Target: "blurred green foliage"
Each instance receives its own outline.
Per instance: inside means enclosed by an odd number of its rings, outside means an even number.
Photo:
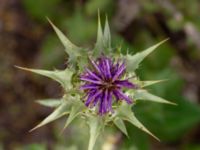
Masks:
[[[165,105],[141,102],[132,109],[143,124],[158,137],[160,138],[163,143],[173,143],[178,141],[196,126],[200,123],[200,107],[194,103],[193,103],[183,95],[183,89],[185,82],[181,77],[178,71],[170,65],[172,59],[175,55],[175,49],[167,42],[160,47],[144,61],[136,73],[144,80],[155,79],[170,79],[167,81],[158,85],[152,86],[148,89],[153,93],[177,103],[179,106],[169,106]],[[60,28],[64,31],[69,38],[76,44],[90,48],[95,45],[93,44],[96,36],[97,20],[97,9],[100,9],[102,16],[108,14],[111,25],[113,43],[112,44],[117,46],[121,45],[124,52],[128,51],[132,53],[142,50],[164,39],[166,37],[161,33],[155,39],[146,28],[142,30],[137,28],[130,31],[134,38],[131,42],[127,42],[124,38],[114,27],[113,20],[116,14],[118,8],[115,3],[115,1],[107,0],[88,0],[83,5],[80,1],[42,0],[23,0],[24,7],[29,14],[36,22],[44,24],[45,27],[49,26],[45,18],[47,16]],[[142,18],[149,14],[155,13],[161,11],[168,16],[167,24],[174,31],[181,30],[186,22],[190,21],[200,30],[200,17],[198,13],[198,9],[200,6],[199,1],[196,0],[172,1],[173,6],[177,8],[184,15],[184,19],[180,23],[171,16],[174,13],[149,0],[145,1],[144,0],[140,2],[144,11],[137,16]],[[42,67],[50,68],[63,62],[65,58],[63,48],[57,39],[56,34],[53,34],[51,29],[51,33],[48,33],[41,47],[39,62]],[[147,135],[127,123],[129,138],[123,138],[121,149],[131,149],[146,150],[150,149],[151,143]],[[44,150],[46,146],[33,144],[23,149],[26,150]],[[192,143],[183,147],[183,150],[200,150],[200,144],[193,145]],[[80,141],[72,135],[73,140]]]

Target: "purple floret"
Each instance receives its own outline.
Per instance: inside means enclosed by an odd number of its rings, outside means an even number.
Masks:
[[[123,80],[121,79],[123,75],[124,75],[126,71],[126,67],[125,62],[121,62],[118,60],[117,62],[113,61],[109,58],[108,58],[104,56],[100,58],[95,62],[91,59],[92,68],[90,69],[86,68],[84,73],[80,76],[80,80],[84,81],[85,83],[86,84],[82,85],[80,89],[85,91],[87,99],[86,98],[85,105],[88,107],[93,107],[97,105],[99,106],[99,114],[102,115],[113,111],[112,109],[112,105],[113,99],[117,99],[115,101],[124,100],[129,104],[133,103],[132,102],[132,99],[123,93],[122,89],[125,88],[131,89],[136,87],[133,83],[129,82],[128,79]]]

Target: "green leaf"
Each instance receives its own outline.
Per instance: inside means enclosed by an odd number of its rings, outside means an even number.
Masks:
[[[160,103],[165,103],[167,104],[178,105],[174,103],[166,100],[162,98],[152,94],[145,90],[135,90],[133,95],[133,99],[136,100],[147,100]]]
[[[104,44],[106,48],[110,49],[111,47],[111,37],[109,25],[108,20],[106,15],[106,19],[104,31]]]
[[[129,122],[138,128],[147,133],[159,141],[160,140],[149,131],[146,128],[135,116],[131,109],[131,106],[125,103],[121,103],[123,104],[119,106],[116,111],[117,115],[116,113],[116,117],[120,117],[118,118],[125,120]]]
[[[166,79],[162,80],[158,80],[150,81],[139,81],[141,86],[141,87],[145,87],[155,84],[166,81]]]
[[[99,56],[100,53],[103,52],[104,45],[103,38],[104,38],[102,29],[100,16],[100,12],[98,10],[98,24],[97,35],[97,39],[94,51],[94,54],[96,57]]]
[[[89,65],[88,64],[88,55],[83,55],[80,57],[78,57],[78,61],[79,59],[77,66],[78,64],[79,71],[82,72],[85,70],[85,66]]]
[[[41,105],[48,107],[54,107],[52,108],[57,107],[61,104],[61,99],[43,99],[41,100],[36,100],[38,101],[35,101]]]
[[[70,41],[55,25],[48,19],[49,22],[55,31],[57,35],[61,41],[65,48],[66,53],[69,55],[69,61],[77,61],[76,57],[77,58],[79,56],[81,56],[81,48],[78,47],[72,43]]]
[[[73,102],[73,104],[71,110],[69,114],[69,116],[63,129],[63,130],[67,128],[70,123],[82,112],[83,108],[85,108],[85,107],[81,100],[80,99],[79,97],[78,99],[74,99]]]
[[[149,86],[155,84],[166,81],[166,79],[162,80],[158,80],[148,81],[142,81],[134,79],[132,79],[128,80],[135,84],[139,86],[141,88]]]
[[[128,135],[126,128],[126,127],[123,120],[118,117],[117,116],[114,120],[114,123],[127,137]]]
[[[91,115],[89,116],[88,117],[88,122],[87,122],[89,126],[90,130],[90,137],[89,141],[88,150],[93,150],[95,143],[97,138],[104,128],[104,125],[101,117],[99,116],[95,116]]]
[[[130,72],[134,72],[138,67],[141,62],[146,57],[152,52],[159,46],[164,43],[164,42],[168,40],[167,38],[166,40],[164,40],[153,46],[152,46],[149,48],[145,50],[134,55],[127,54],[125,57],[125,58],[127,61],[127,70]]]
[[[110,53],[111,49],[111,37],[109,25],[108,20],[106,15],[106,19],[105,23],[104,32],[102,29],[100,15],[99,10],[98,12],[98,23],[97,38],[96,44],[94,50],[94,57],[98,57],[101,53],[108,54]]]
[[[32,129],[31,128],[30,132],[49,123],[69,113],[69,107],[71,106],[70,103],[66,102],[68,101],[63,101],[63,103],[57,108],[47,117],[38,125]]]
[[[60,83],[64,89],[68,89],[72,88],[71,80],[73,73],[70,69],[60,70],[51,71],[38,69],[32,69],[16,66],[18,68],[23,70],[32,72],[38,74],[48,77]]]

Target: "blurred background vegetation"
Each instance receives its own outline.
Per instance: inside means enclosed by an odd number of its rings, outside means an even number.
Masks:
[[[143,80],[170,79],[162,84],[149,87],[150,91],[160,96],[177,103],[179,106],[170,106],[145,102],[138,103],[133,109],[137,116],[151,132],[161,139],[161,142],[156,141],[147,135],[127,123],[129,134],[129,138],[127,138],[116,129],[108,129],[103,137],[104,141],[99,145],[97,149],[110,150],[105,148],[111,146],[115,150],[200,150],[200,36],[200,0],[89,0],[1,0],[0,3],[0,108],[0,150],[84,150],[87,144],[87,132],[83,129],[79,127],[80,122],[76,122],[67,129],[64,133],[60,135],[64,119],[57,121],[30,133],[28,131],[38,123],[50,113],[51,109],[42,107],[34,103],[35,99],[54,97],[56,98],[62,95],[62,91],[58,84],[48,79],[21,71],[15,68],[14,65],[24,66],[34,68],[52,69],[56,68],[61,69],[65,67],[67,58],[62,46],[46,19],[48,17],[77,45],[92,49],[96,38],[97,20],[97,9],[101,10],[102,21],[106,13],[109,19],[111,28],[113,41],[112,45],[117,47],[121,45],[125,53],[128,51],[132,53],[142,50],[168,37],[171,39],[163,45],[146,59],[137,71],[137,73]]]

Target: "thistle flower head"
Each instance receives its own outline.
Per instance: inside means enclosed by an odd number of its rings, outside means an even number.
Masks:
[[[56,99],[48,99],[37,101],[39,104],[50,107],[54,107],[56,109],[38,125],[34,128],[31,131],[43,126],[63,116],[68,115],[68,118],[64,127],[65,129],[75,118],[80,117],[89,125],[90,131],[90,136],[88,150],[93,150],[97,137],[101,133],[108,122],[112,122],[126,135],[128,135],[124,121],[127,121],[157,139],[151,132],[147,130],[143,124],[137,119],[132,110],[133,101],[142,100],[148,100],[161,103],[175,104],[152,94],[142,88],[159,82],[163,80],[155,81],[140,81],[139,78],[126,78],[135,75],[135,71],[144,58],[147,56],[166,40],[163,41],[141,52],[134,55],[129,54],[123,55],[119,53],[116,53],[116,49],[111,47],[111,38],[109,25],[106,19],[104,30],[102,30],[99,14],[98,24],[97,41],[94,48],[90,54],[88,50],[79,47],[75,45],[50,21],[49,21],[65,48],[65,50],[69,57],[68,59],[69,67],[63,70],[55,70],[53,71],[37,69],[31,69],[19,67],[18,68],[48,77],[58,82],[63,88],[65,92],[62,98]],[[93,107],[97,108],[100,115],[104,115],[105,118],[86,110]],[[81,97],[85,97],[85,106],[82,101]],[[91,54],[93,59],[87,59]],[[125,101],[121,103],[116,103],[119,101]],[[106,114],[115,111],[109,115],[105,115]],[[84,73],[80,74],[84,69]],[[111,57],[105,57],[107,56],[113,56]]]
[[[86,68],[84,73],[83,73],[80,78],[83,82],[84,80],[84,85],[81,86],[81,89],[85,91],[87,99],[86,98],[85,105],[88,107],[93,107],[97,105],[99,106],[99,114],[102,115],[108,112],[112,112],[112,108],[113,98],[117,101],[121,100],[125,100],[130,105],[133,101],[128,96],[123,93],[123,88],[127,88],[131,89],[137,87],[132,83],[127,80],[129,79],[122,79],[123,76],[126,72],[126,66],[124,61],[119,61],[121,60],[115,61],[113,60],[104,56],[101,56],[95,63],[92,59],[91,62],[92,65],[91,68],[92,69]]]

